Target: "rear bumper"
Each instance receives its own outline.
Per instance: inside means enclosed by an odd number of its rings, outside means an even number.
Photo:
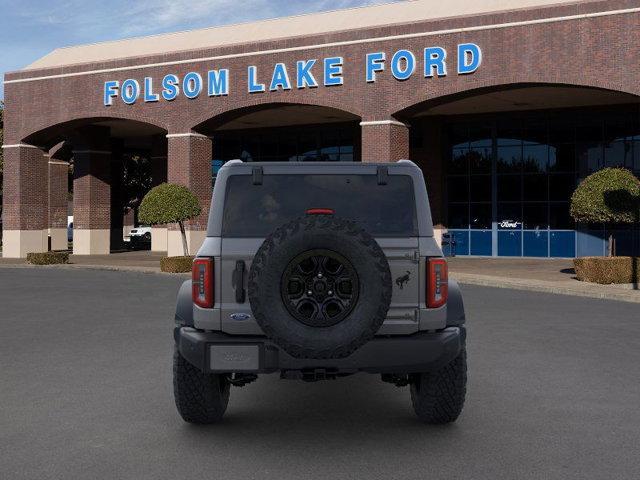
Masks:
[[[304,371],[323,370],[336,373],[353,373],[358,372],[402,374],[437,370],[452,361],[459,353],[466,335],[465,327],[450,327],[438,332],[424,332],[406,336],[378,337],[365,344],[348,357],[339,359],[302,359],[293,357],[265,337],[233,336],[217,332],[205,332],[189,327],[176,327],[174,333],[177,346],[182,356],[201,371],[213,373],[270,373],[280,371]]]

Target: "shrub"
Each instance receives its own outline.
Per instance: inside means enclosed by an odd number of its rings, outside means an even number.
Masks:
[[[197,197],[187,188],[181,185],[171,184],[162,184],[155,187],[146,194],[141,203],[138,215],[140,222],[151,225],[159,225],[173,223],[178,223],[182,235],[183,247],[185,255],[189,254],[184,226],[184,222],[201,214],[201,208]]]
[[[173,273],[184,273],[191,272],[194,258],[193,256],[179,256],[177,257],[165,257],[161,259],[160,263],[160,267],[162,272]]]
[[[633,223],[638,221],[638,210],[640,206],[640,181],[628,170],[621,168],[606,168],[592,174],[582,181],[573,194],[571,200],[571,215],[577,222],[592,223]]]
[[[574,266],[578,280],[602,284],[624,284],[640,282],[640,258],[636,257],[584,257],[574,259]]]
[[[67,264],[69,260],[69,252],[59,252],[49,251],[51,252],[35,253],[27,253],[27,262],[34,265],[42,265],[63,264]]]

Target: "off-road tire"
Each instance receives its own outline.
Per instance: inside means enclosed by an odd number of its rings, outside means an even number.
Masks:
[[[173,365],[173,381],[175,402],[179,413],[185,422],[197,424],[209,424],[219,422],[223,417],[228,405],[230,390],[230,385],[225,376],[216,374],[205,374],[195,367],[182,357],[176,348],[174,352]]]
[[[390,268],[384,253],[373,237],[355,222],[326,215],[308,215],[283,225],[266,238],[253,260],[249,275],[248,294],[252,311],[257,322],[267,336],[291,355],[298,358],[328,359],[345,357],[373,338],[384,322],[391,302],[392,288]],[[348,260],[358,275],[359,292],[355,307],[337,324],[319,327],[305,324],[294,317],[286,307],[282,297],[281,282],[284,272],[291,261],[299,255],[317,249],[323,249],[337,253]]]
[[[466,348],[464,344],[459,355],[450,363],[438,371],[411,375],[411,398],[414,410],[419,419],[428,424],[444,424],[456,421],[462,411],[465,399],[467,376]]]

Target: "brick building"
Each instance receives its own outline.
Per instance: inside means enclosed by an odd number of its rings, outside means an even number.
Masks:
[[[574,225],[569,216],[569,198],[579,179],[604,166],[623,166],[640,171],[640,7],[636,0],[447,0],[416,0],[390,4],[59,49],[19,71],[5,75],[4,257],[17,257],[45,249],[50,235],[52,248],[66,248],[66,163],[73,159],[74,253],[107,254],[122,230],[122,207],[116,200],[122,176],[122,155],[135,150],[152,159],[154,184],[166,181],[188,185],[200,199],[205,213],[187,226],[192,250],[202,242],[215,172],[223,162],[237,157],[247,161],[354,161],[377,162],[410,158],[421,166],[427,179],[432,209],[438,232],[447,231],[455,236],[457,255],[565,257],[605,253],[606,227]],[[179,255],[182,249],[176,230],[155,228],[152,248]],[[630,229],[617,232],[620,253],[637,241]]]

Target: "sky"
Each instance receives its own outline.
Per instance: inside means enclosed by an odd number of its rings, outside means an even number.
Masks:
[[[112,0],[108,2],[93,0],[0,0],[0,75],[23,68],[56,48],[167,32],[178,31],[314,12],[385,3],[396,0]],[[4,88],[0,83],[0,99],[4,99]]]

